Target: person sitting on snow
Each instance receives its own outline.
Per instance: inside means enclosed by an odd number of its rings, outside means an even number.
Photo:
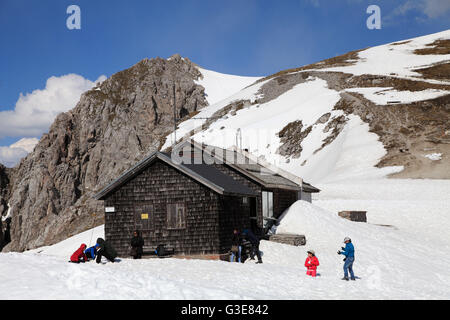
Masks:
[[[314,250],[310,250],[306,253],[308,253],[308,257],[307,257],[305,262],[305,266],[307,269],[307,270],[306,274],[313,277],[317,277],[316,276],[317,267],[319,266],[319,261],[317,257],[315,256],[315,252]]]
[[[78,249],[74,252],[70,258],[70,262],[74,263],[78,263],[82,262],[83,263],[87,261],[88,261],[88,259],[84,252],[84,251],[86,248],[87,247],[86,244],[82,244],[79,249]]]
[[[348,275],[348,271],[350,272],[351,280],[355,280],[355,278],[352,267],[355,259],[354,254],[354,247],[350,238],[349,237],[345,237],[344,242],[347,246],[340,248],[344,251],[338,251],[337,253],[345,256],[344,261],[344,278],[341,279],[347,281],[349,280]]]
[[[88,259],[89,260],[94,260],[96,258],[97,250],[97,248],[100,246],[97,244],[93,246],[86,249],[84,252]]]

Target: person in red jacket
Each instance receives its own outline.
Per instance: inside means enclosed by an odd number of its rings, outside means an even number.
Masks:
[[[315,254],[314,250],[309,250],[308,253],[308,257],[307,257],[305,262],[305,266],[307,269],[307,270],[306,274],[313,277],[317,277],[316,276],[317,267],[319,266],[319,261]]]
[[[84,262],[88,261],[88,259],[84,252],[84,251],[86,248],[87,247],[86,244],[82,244],[79,249],[75,251],[72,255],[70,259],[70,262],[77,263]]]

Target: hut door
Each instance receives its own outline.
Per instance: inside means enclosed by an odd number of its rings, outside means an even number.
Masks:
[[[134,215],[135,213],[135,229],[140,231],[142,232],[142,236],[145,237],[149,235],[149,233],[153,228],[154,212],[153,205],[136,205]]]

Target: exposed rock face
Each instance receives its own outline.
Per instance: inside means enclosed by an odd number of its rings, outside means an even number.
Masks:
[[[3,215],[6,210],[6,204],[7,190],[9,183],[9,178],[7,172],[7,168],[0,164],[0,216]]]
[[[7,212],[7,208],[8,188],[9,184],[8,169],[2,165],[0,163],[0,243],[3,238],[2,227],[2,221],[1,217]]]
[[[450,95],[443,96],[435,99],[404,104],[387,105],[379,106],[368,100],[361,94],[342,91],[351,88],[378,87],[391,87],[397,90],[420,91],[430,89],[437,89],[450,90],[450,85],[417,80],[402,79],[388,76],[366,75],[356,76],[339,72],[314,71],[308,66],[293,70],[297,73],[281,72],[265,79],[272,79],[261,88],[262,98],[257,102],[265,102],[270,101],[291,89],[295,85],[306,82],[309,77],[319,78],[327,81],[328,87],[340,92],[341,99],[335,106],[334,110],[342,110],[345,116],[330,117],[328,113],[319,118],[318,123],[327,123],[323,131],[330,133],[318,149],[313,152],[318,152],[336,139],[347,121],[346,115],[352,114],[357,115],[365,122],[369,124],[370,131],[377,134],[388,152],[380,161],[377,167],[396,166],[404,166],[405,170],[392,176],[402,178],[431,178],[450,179],[450,173],[448,161],[436,161],[432,163],[422,155],[428,153],[441,152],[447,155],[450,151],[450,132],[449,128],[450,110]],[[277,152],[286,157],[300,158],[302,150],[301,143],[311,132],[311,126],[305,128],[301,120],[295,120],[284,127],[278,134],[282,144]],[[433,69],[439,74],[440,70],[445,70],[447,64],[434,65]]]
[[[93,194],[148,153],[157,150],[164,142],[163,138],[173,130],[173,84],[176,83],[176,101],[178,118],[187,117],[207,104],[204,95],[204,88],[194,82],[200,75],[197,67],[188,60],[176,55],[167,60],[159,58],[150,60],[146,59],[126,70],[117,73],[95,88],[83,94],[77,106],[69,112],[60,114],[53,123],[48,134],[44,134],[35,149],[14,170],[14,180],[9,201],[13,209],[13,216],[11,232],[12,241],[7,250],[20,251],[54,243],[102,223],[104,218],[102,202],[96,201],[92,198]]]

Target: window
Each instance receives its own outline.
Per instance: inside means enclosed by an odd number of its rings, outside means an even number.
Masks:
[[[167,228],[170,229],[185,229],[186,227],[186,208],[184,203],[178,203],[174,204],[167,204]]]
[[[272,218],[273,216],[273,192],[262,191],[262,206],[263,216],[266,218]]]
[[[135,206],[135,229],[143,231],[147,230],[151,230],[153,227],[153,218],[154,214],[153,205],[148,205],[144,206]]]

